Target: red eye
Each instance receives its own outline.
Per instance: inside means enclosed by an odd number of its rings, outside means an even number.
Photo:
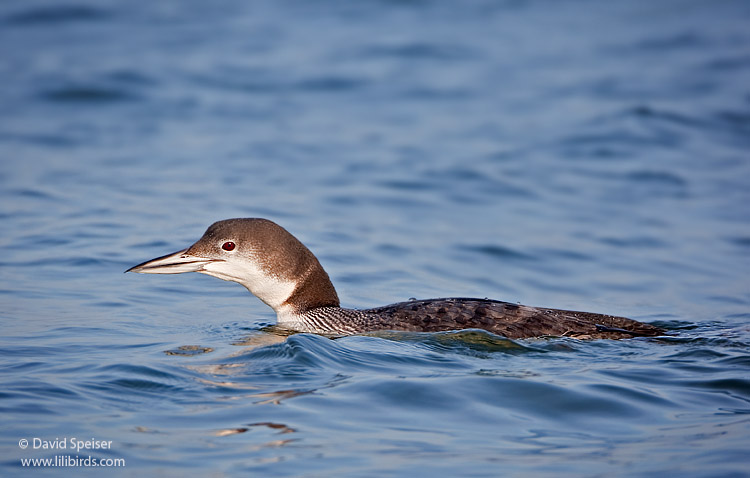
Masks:
[[[234,242],[228,241],[230,242],[226,242],[222,245],[222,249],[226,251],[231,251],[235,249],[235,247],[236,247]]]

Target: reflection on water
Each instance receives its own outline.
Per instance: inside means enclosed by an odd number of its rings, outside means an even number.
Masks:
[[[214,351],[209,347],[204,347],[193,345],[184,345],[173,349],[165,351],[165,354],[170,355],[193,356]]]
[[[277,434],[295,433],[296,430],[285,425],[284,424],[268,422],[264,422],[262,423],[256,423],[250,424],[245,427],[230,429],[220,430],[216,432],[216,436],[226,436],[240,433],[244,433],[251,430],[254,427],[266,427],[279,433]],[[290,442],[293,440],[286,440],[282,441],[270,442],[274,444],[285,444]]]

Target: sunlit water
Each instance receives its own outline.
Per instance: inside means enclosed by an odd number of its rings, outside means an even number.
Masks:
[[[73,456],[124,460],[125,466],[106,470],[122,476],[749,476],[750,446],[750,4],[743,1],[524,1],[205,2],[9,1],[0,2],[0,342],[0,476],[77,475],[81,468],[23,468],[21,459]],[[555,339],[512,341],[479,331],[433,334],[385,333],[336,339],[303,334],[286,337],[273,331],[273,312],[238,285],[198,275],[148,276],[121,273],[138,262],[186,247],[217,219],[256,216],[276,220],[316,252],[348,307],[370,307],[415,297],[462,296],[489,297],[535,305],[624,315],[667,327],[670,337],[619,341]],[[71,438],[112,442],[109,449],[70,451]],[[34,449],[34,440],[68,440],[65,450]]]

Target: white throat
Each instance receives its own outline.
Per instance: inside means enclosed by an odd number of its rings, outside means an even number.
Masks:
[[[236,282],[244,286],[254,295],[274,310],[277,314],[279,322],[286,315],[290,314],[291,308],[284,303],[291,296],[297,285],[295,281],[283,280],[268,273],[251,262],[245,262],[241,264],[231,261],[218,261],[207,264],[198,272],[224,280]]]

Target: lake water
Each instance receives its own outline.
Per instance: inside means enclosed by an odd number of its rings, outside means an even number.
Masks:
[[[164,1],[156,2],[7,0],[0,3],[0,381],[0,476],[175,476],[287,476],[750,477],[750,5],[747,1],[387,1]],[[616,341],[545,339],[513,341],[481,332],[355,336],[334,340],[306,333],[285,337],[265,328],[276,320],[271,310],[240,286],[201,275],[149,276],[122,273],[136,263],[187,247],[214,221],[232,217],[265,217],[280,223],[310,247],[330,274],[345,307],[370,307],[409,299],[452,296],[488,297],[533,305],[622,315],[667,327],[670,337]],[[23,466],[23,459],[72,459],[112,460],[115,468]],[[75,439],[110,442],[108,448],[74,450]],[[67,448],[42,449],[42,439]]]

